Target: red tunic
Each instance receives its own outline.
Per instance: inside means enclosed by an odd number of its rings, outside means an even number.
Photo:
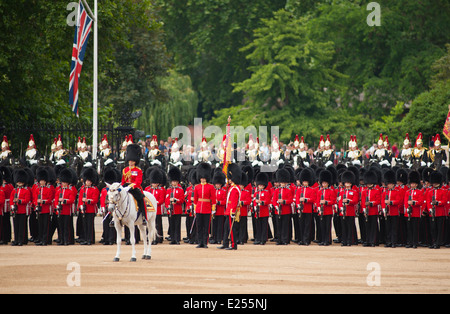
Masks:
[[[212,208],[216,203],[216,190],[212,184],[207,183],[205,184],[197,184],[194,189],[194,198],[195,212],[201,214],[209,214],[212,212]]]
[[[142,170],[138,167],[127,167],[123,170],[122,175],[122,179],[121,184],[124,185],[125,183],[129,183],[129,186],[130,184],[132,188],[138,188],[142,190],[141,184],[142,184],[143,179],[143,175]]]
[[[240,203],[241,207],[240,211],[240,215],[241,217],[249,215],[248,214],[249,206],[250,206],[252,201],[251,192],[251,185],[246,186],[241,192]]]
[[[239,186],[238,186],[233,183],[232,184],[228,190],[226,203],[227,203],[225,211],[225,215],[235,215],[237,210],[239,206],[239,201],[241,192]]]
[[[385,213],[386,212],[388,216],[398,216],[400,213],[400,208],[401,208],[403,204],[402,193],[398,188],[395,188],[391,190],[387,189],[384,190],[381,197],[381,207]],[[388,200],[390,204],[386,205],[386,204],[386,200]]]
[[[50,211],[52,204],[54,200],[55,188],[51,185],[47,185],[45,186],[39,186],[35,189],[33,189],[33,203],[36,207],[40,205],[41,207],[41,212],[42,214],[46,214],[50,213]],[[39,198],[43,202],[39,203],[38,202]]]
[[[16,188],[11,192],[10,199],[10,206],[17,205],[17,209],[16,213],[19,214],[28,214],[27,209],[28,205],[31,201],[31,196],[30,189],[29,189],[25,187],[18,187],[20,188]],[[16,203],[13,202],[16,197],[18,199]]]
[[[155,198],[157,202],[157,209],[156,211],[157,215],[162,215],[162,207],[165,202],[166,193],[165,188],[161,187],[153,188],[151,186],[147,186],[149,187],[146,187],[145,191],[152,193]]]
[[[292,204],[294,200],[294,196],[291,188],[287,187],[280,187],[278,188],[273,190],[272,199],[272,204],[277,210],[277,214],[286,215],[291,214],[292,212],[291,204]]]
[[[418,189],[409,189],[405,194],[404,199],[405,217],[409,217],[411,215],[408,213],[408,209],[409,205],[408,202],[409,200],[413,201],[412,208],[411,217],[418,218],[421,216],[422,209],[424,202],[424,196],[422,190]]]
[[[317,192],[316,197],[316,205],[319,210],[321,206],[320,202],[322,199],[326,201],[326,204],[323,205],[323,214],[324,216],[333,214],[333,208],[334,206],[337,202],[337,193],[335,189],[331,187],[330,188],[326,188],[326,189],[322,188]]]
[[[426,203],[429,213],[430,218],[432,215],[431,211],[432,211],[433,204],[432,206],[433,195],[437,203],[435,206],[435,217],[447,216],[447,211],[448,193],[446,189],[440,188],[436,189],[433,188],[429,189],[426,195]]]
[[[255,213],[255,218],[257,214],[260,217],[269,217],[269,207],[271,203],[272,199],[272,197],[271,192],[267,189],[263,189],[265,190],[258,190],[255,192],[254,199],[252,206],[253,205],[255,208],[258,204],[256,201],[258,198],[261,202],[259,204],[259,213]]]
[[[99,200],[100,193],[97,187],[93,186],[89,187],[83,186],[80,189],[78,199],[78,208],[79,210],[81,205],[84,205],[84,209],[85,213],[94,214],[97,212],[97,204]],[[82,198],[86,198],[88,200],[85,202],[83,202]],[[83,195],[86,194],[85,196]]]
[[[359,193],[358,188],[354,187],[350,189],[343,189],[340,193],[340,199],[338,204],[340,209],[343,209],[344,205],[343,200],[348,198],[349,202],[346,206],[346,216],[355,216],[356,211],[355,210],[356,205],[359,203]],[[341,217],[343,214],[342,210],[339,211]]]
[[[72,211],[72,206],[74,203],[76,199],[76,191],[75,194],[71,187],[66,188],[58,187],[55,192],[54,204],[55,208],[58,206],[59,202],[59,198],[63,198],[62,205],[62,209],[60,213],[62,215],[71,215]]]
[[[173,204],[173,209],[171,213],[172,214],[182,214],[182,205],[184,202],[184,191],[180,186],[174,187],[170,186],[167,190],[166,188],[165,203],[165,207],[169,210],[171,204],[170,199],[172,196],[175,200],[176,198],[175,204]]]
[[[215,215],[217,216],[219,215],[220,216],[224,215],[226,206],[227,192],[226,188],[224,187],[223,187],[219,189],[216,189],[216,211]]]
[[[301,206],[300,205],[300,199],[303,195],[304,200],[303,205],[303,213],[307,213],[309,214],[313,212],[314,205],[317,197],[317,193],[318,189],[317,188],[309,187],[304,187],[302,186],[297,189],[295,201],[297,207]]]
[[[366,209],[366,202],[370,202],[367,209],[370,216],[378,215],[379,211],[379,207],[381,204],[381,190],[378,186],[374,186],[376,187],[370,188],[367,187],[361,191],[361,205],[362,211],[363,213]]]

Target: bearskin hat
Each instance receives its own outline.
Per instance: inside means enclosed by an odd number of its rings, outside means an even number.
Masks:
[[[121,182],[120,177],[117,176],[117,171],[116,173],[115,169],[110,168],[105,171],[103,176],[103,180],[105,183],[112,184],[116,182]]]
[[[197,176],[196,174],[197,170],[198,169],[194,168],[189,172],[189,183],[190,181],[192,185],[195,185],[199,183],[198,179],[197,181]]]
[[[169,170],[168,175],[169,181],[176,181],[180,182],[181,180],[181,170],[177,167],[173,167]]]
[[[284,168],[277,170],[277,181],[281,183],[289,183],[291,182],[291,178],[290,174],[288,170]]]
[[[354,184],[358,186],[360,182],[360,169],[357,167],[353,165],[352,165],[348,167],[348,170],[353,172],[353,173],[355,177],[355,182]]]
[[[256,176],[255,178],[255,182],[256,186],[261,185],[265,186],[266,188],[269,182],[269,178],[267,174],[268,173],[263,172],[259,172]]]
[[[242,171],[247,174],[247,184],[252,182],[254,177],[254,171],[251,165],[245,165],[242,167]]]
[[[140,159],[142,154],[141,147],[137,144],[130,144],[127,146],[126,153],[126,158],[125,162],[128,163],[128,161],[135,161],[137,165],[140,161]]]
[[[28,174],[24,169],[20,169],[14,172],[14,183],[16,184],[19,182],[26,184],[27,184],[28,180],[29,180],[28,175]]]
[[[431,173],[435,170],[431,169],[433,168],[427,167],[423,169],[422,174],[422,180],[425,182],[430,182],[430,177]]]
[[[197,165],[197,179],[200,183],[200,179],[204,178],[209,183],[211,180],[211,166],[210,164],[205,162],[202,162]]]
[[[323,182],[328,182],[330,186],[331,185],[333,184],[333,175],[330,171],[325,169],[326,170],[321,171],[319,177],[319,181],[321,185],[322,183]]]
[[[242,171],[238,164],[234,163],[230,163],[232,164],[228,165],[227,172],[227,178],[233,182],[234,184],[238,185],[241,183],[241,179],[242,175],[241,176]]]
[[[343,183],[351,183],[353,185],[357,184],[356,183],[356,181],[355,176],[353,172],[349,170],[347,170],[342,173],[342,179],[341,179]]]
[[[378,184],[378,178],[377,174],[373,169],[366,171],[363,176],[365,184],[367,185],[370,184],[374,184],[374,185]]]
[[[46,182],[50,181],[49,180],[49,174],[46,168],[44,167],[39,167],[36,172],[36,178],[38,182],[42,180],[44,180]]]
[[[159,184],[163,184],[164,180],[164,176],[162,170],[158,169],[159,168],[154,168],[149,174],[149,181],[151,184],[155,183]]]
[[[443,178],[442,173],[441,173],[438,171],[433,171],[430,175],[430,183],[433,184],[437,183],[442,184],[443,180]]]
[[[0,169],[1,174],[2,172],[3,181],[4,180],[8,183],[13,183],[13,176],[12,172],[10,168],[5,166],[1,166]],[[4,181],[0,182],[2,185]]]
[[[401,182],[405,185],[408,181],[408,174],[406,170],[401,168],[396,171],[396,181]]]
[[[412,170],[408,175],[408,181],[410,184],[413,183],[420,184],[420,175],[418,171]]]
[[[88,180],[92,182],[92,185],[97,185],[99,180],[97,171],[94,168],[90,167],[88,168],[87,168],[83,171],[82,176],[83,181],[86,182],[86,180]]]
[[[309,184],[310,186],[314,184],[315,180],[314,178],[314,174],[313,170],[309,168],[305,168],[300,172],[299,179],[300,183],[301,183],[305,181],[309,182]]]
[[[63,182],[71,184],[73,180],[72,173],[68,168],[63,168],[59,173],[58,177],[61,183],[62,182]]]
[[[248,183],[249,183],[247,174],[244,172],[242,172],[241,175],[241,180],[240,185],[244,186],[244,187],[248,185]]]
[[[226,179],[225,174],[221,171],[215,171],[212,181],[212,184],[218,184],[225,185],[226,181]]]
[[[383,178],[385,183],[388,184],[395,184],[396,182],[396,175],[394,171],[393,170],[389,170],[385,172]]]

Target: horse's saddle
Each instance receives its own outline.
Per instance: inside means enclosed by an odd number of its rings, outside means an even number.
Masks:
[[[144,197],[144,202],[146,209],[147,212],[153,212],[157,210],[153,207],[153,206],[150,200],[146,197]],[[138,211],[139,208],[138,205],[136,198],[133,195],[133,200],[135,204],[136,211]]]

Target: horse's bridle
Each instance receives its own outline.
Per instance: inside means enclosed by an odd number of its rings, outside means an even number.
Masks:
[[[120,220],[124,218],[127,211],[128,206],[125,206],[125,210],[123,214],[122,213],[119,209],[119,204],[122,205],[125,201],[129,202],[126,199],[129,199],[129,197],[127,197],[123,201],[121,197],[122,196],[120,192],[119,193],[119,199],[118,201],[108,200],[109,203],[114,205],[114,212],[118,212],[120,214],[120,218],[117,214],[118,219]]]

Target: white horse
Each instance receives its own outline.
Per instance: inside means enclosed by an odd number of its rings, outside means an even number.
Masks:
[[[156,215],[157,201],[153,195],[149,192],[144,191],[144,195],[149,199],[152,204],[155,211],[151,212],[147,212],[147,225],[142,225],[142,215],[137,218],[138,213],[135,201],[132,195],[128,193],[129,187],[124,187],[119,183],[107,184],[108,190],[107,195],[109,204],[108,207],[109,212],[113,215],[114,222],[117,233],[116,244],[117,242],[117,251],[114,260],[116,262],[120,260],[120,252],[122,231],[124,224],[130,229],[130,242],[132,245],[132,256],[130,261],[136,261],[135,239],[134,226],[137,225],[141,233],[144,244],[144,253],[141,259],[151,259],[151,243],[156,238],[157,232],[155,223]]]

